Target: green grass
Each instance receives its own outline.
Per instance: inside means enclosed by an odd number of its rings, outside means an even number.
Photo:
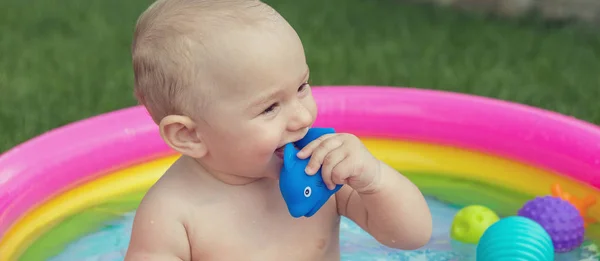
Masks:
[[[304,42],[315,85],[352,84],[405,86],[449,90],[493,97],[524,103],[556,111],[595,123],[600,123],[600,40],[600,34],[572,26],[549,26],[533,21],[502,21],[430,7],[403,4],[401,0],[269,0],[271,4],[283,14],[298,31]],[[0,0],[0,151],[4,151],[17,144],[53,128],[94,115],[137,104],[132,95],[132,74],[129,49],[134,22],[151,0],[107,0],[97,1],[61,0],[59,4],[44,1]]]

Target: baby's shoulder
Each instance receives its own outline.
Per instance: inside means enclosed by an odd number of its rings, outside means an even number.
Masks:
[[[152,215],[159,213],[166,216],[170,216],[180,221],[179,214],[182,205],[188,204],[186,198],[180,195],[181,194],[172,184],[166,184],[165,179],[160,179],[147,191],[137,209],[138,213],[149,213]]]
[[[195,193],[197,184],[189,180],[188,175],[184,175],[184,173],[176,173],[172,170],[168,170],[147,192],[143,200],[147,205],[154,205],[162,207],[169,207],[174,205],[180,206],[183,204],[190,204],[191,193]]]
[[[180,168],[173,166],[165,172],[162,176],[147,192],[139,208],[151,208],[155,210],[151,212],[159,212],[170,215],[178,215],[189,214],[190,209],[203,209],[211,206],[207,204],[213,198],[221,194],[197,177],[199,175],[194,175],[186,172],[184,168]]]

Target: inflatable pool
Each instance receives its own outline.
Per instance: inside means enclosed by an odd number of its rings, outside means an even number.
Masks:
[[[600,127],[565,116],[530,107],[497,100],[454,93],[417,89],[357,86],[314,87],[314,95],[319,106],[319,115],[315,126],[332,127],[339,132],[351,132],[362,138],[374,155],[397,169],[417,184],[428,197],[437,227],[432,241],[448,238],[447,228],[453,208],[475,204],[487,206],[501,216],[514,215],[525,202],[539,195],[548,195],[552,184],[558,183],[563,189],[578,197],[590,195],[600,198]],[[127,231],[133,214],[143,195],[178,156],[161,141],[157,128],[142,107],[137,106],[89,118],[51,131],[15,147],[0,156],[0,261],[75,260],[121,260],[128,238]],[[404,260],[400,254],[394,259],[389,249],[384,250],[346,220],[342,224],[342,254],[345,260],[359,260],[352,249],[371,247],[386,254],[387,260]],[[593,252],[596,243],[600,243],[600,224],[592,223],[586,230],[586,247]],[[104,249],[91,237],[99,237],[117,244],[121,254],[99,257],[113,249]],[[446,239],[446,257],[438,260],[452,260],[449,253],[461,248]],[[600,203],[589,208],[588,217],[600,219]],[[418,252],[424,256],[433,256],[437,250],[431,244]],[[72,249],[88,253],[86,257],[75,257]],[[438,211],[450,211],[442,216]]]

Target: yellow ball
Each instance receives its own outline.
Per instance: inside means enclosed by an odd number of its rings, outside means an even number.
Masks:
[[[486,229],[499,220],[498,214],[486,207],[478,205],[471,205],[462,209],[456,214],[452,223],[450,234],[452,239],[466,243],[477,244]]]

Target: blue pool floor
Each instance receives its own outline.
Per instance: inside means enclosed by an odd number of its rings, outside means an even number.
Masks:
[[[475,260],[475,246],[461,243],[450,240],[449,234],[452,218],[459,209],[448,205],[431,198],[426,198],[433,216],[434,228],[431,241],[422,249],[414,251],[402,251],[391,249],[381,245],[373,238],[349,219],[343,218],[341,223],[340,238],[342,261],[402,261],[406,260],[415,261],[468,261]],[[47,261],[123,261],[129,240],[134,213],[129,213],[120,219],[109,223],[101,230],[83,237],[71,243],[62,253]],[[580,249],[558,255],[555,260],[570,260],[585,261],[600,260],[599,250],[594,244],[585,243]]]

